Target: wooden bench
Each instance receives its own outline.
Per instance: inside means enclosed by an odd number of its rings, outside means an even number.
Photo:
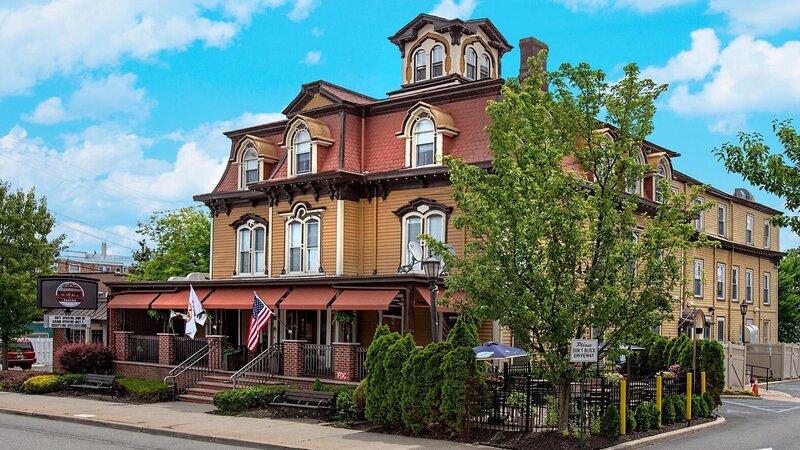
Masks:
[[[87,394],[91,390],[105,393],[113,389],[115,377],[114,375],[92,374],[87,374],[83,382],[77,382],[71,385],[70,388],[77,389],[83,389]]]
[[[315,411],[319,413],[318,420],[321,420],[321,414],[324,413],[329,420],[334,411],[336,402],[337,393],[333,392],[316,391],[308,390],[287,390],[284,394],[275,396],[268,406],[276,407],[275,417],[280,412],[286,417],[286,408],[295,408]]]

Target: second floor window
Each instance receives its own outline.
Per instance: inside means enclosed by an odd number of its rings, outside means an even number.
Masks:
[[[718,230],[717,232],[719,236],[726,236],[726,207],[722,205],[718,205]]]
[[[764,248],[769,248],[770,246],[771,231],[770,224],[768,220],[764,220],[764,227],[763,244]]]
[[[309,132],[303,129],[296,132],[294,139],[295,161],[296,175],[311,173],[311,140]]]
[[[745,284],[745,303],[752,303],[753,299],[753,271],[750,269],[746,269]]]
[[[752,215],[748,214],[746,217],[746,221],[745,240],[746,243],[752,245],[753,243],[753,226],[754,220]]]
[[[444,51],[442,46],[438,45],[431,50],[431,78],[439,77],[443,75],[443,67]]]
[[[694,261],[693,292],[694,297],[703,297],[703,287],[702,283],[703,271],[703,260],[698,259]]]
[[[481,58],[480,71],[480,78],[485,79],[490,77],[491,61],[487,54],[483,54]]]
[[[425,118],[418,121],[414,128],[414,136],[413,141],[415,161],[414,166],[422,166],[434,164],[435,148],[435,138],[434,123],[429,119]]]
[[[304,221],[298,221],[290,222],[288,226],[289,242],[289,260],[288,262],[289,272],[318,272],[320,267],[319,258],[319,246],[320,240],[318,219],[311,219]]]
[[[732,279],[731,284],[732,282],[731,300],[737,303],[739,299],[738,295],[739,289],[739,267],[735,266],[732,269]]]
[[[426,80],[426,63],[427,65],[426,56],[426,52],[423,50],[418,50],[414,57],[414,82]]]
[[[666,179],[666,168],[663,164],[659,164],[657,168],[655,179],[654,194],[654,200],[660,204],[663,200],[663,193],[661,185],[661,180]]]
[[[695,227],[697,231],[704,231],[704,211],[699,211],[695,217]],[[695,205],[702,206],[704,202],[703,198],[699,197],[695,199]]]
[[[465,75],[468,79],[473,80],[477,79],[477,54],[475,50],[471,48],[469,48],[466,53],[466,71]]]
[[[762,299],[764,305],[769,305],[771,301],[770,296],[770,272],[763,272],[763,282],[762,280],[763,287],[763,301]]]
[[[445,238],[444,231],[444,227],[445,219],[442,213],[435,212],[424,215],[420,215],[416,214],[407,216],[404,221],[405,225],[404,230],[404,237],[403,248],[405,249],[404,264],[410,264],[413,262],[412,270],[421,270],[421,261],[417,260],[409,249],[409,242],[415,242],[424,248],[418,237],[422,234],[426,234],[443,243]],[[431,256],[429,249],[425,249],[421,259]]]
[[[257,225],[250,223],[239,228],[238,233],[239,248],[238,269],[238,274],[242,275],[251,274],[263,274],[265,270],[265,244],[266,228],[262,225]]]
[[[725,264],[717,264],[716,283],[716,299],[724,299],[725,283]]]

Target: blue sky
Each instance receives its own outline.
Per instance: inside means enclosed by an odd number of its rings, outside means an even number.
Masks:
[[[769,137],[771,120],[797,117],[800,107],[800,2],[789,0],[558,0],[529,1],[483,0],[346,1],[322,0],[177,0],[169,2],[149,0],[6,0],[0,7],[0,178],[17,187],[36,187],[57,213],[58,231],[67,235],[73,249],[92,251],[105,238],[114,253],[127,254],[136,246],[135,224],[155,211],[189,205],[193,194],[208,192],[218,180],[230,147],[222,131],[275,120],[304,83],[320,78],[378,98],[400,86],[400,52],[386,39],[420,12],[463,18],[490,18],[513,46],[523,37],[534,36],[550,45],[550,68],[564,62],[587,62],[617,80],[625,63],[636,62],[647,76],[671,85],[660,101],[653,141],[681,153],[675,168],[729,192],[746,184],[736,175],[726,174],[711,149],[735,138],[738,130],[760,131]],[[517,75],[519,56],[515,48],[502,60],[503,76]],[[780,209],[783,201],[754,189],[758,201]],[[780,237],[784,248],[796,247],[800,240],[785,229]]]

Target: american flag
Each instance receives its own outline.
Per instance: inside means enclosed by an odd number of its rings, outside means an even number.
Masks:
[[[254,291],[254,298],[252,310],[252,314],[249,328],[247,345],[250,351],[255,351],[259,342],[259,333],[272,317],[273,313],[266,305],[260,297]]]

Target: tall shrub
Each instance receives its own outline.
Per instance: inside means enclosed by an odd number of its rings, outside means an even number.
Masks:
[[[476,357],[472,347],[455,347],[445,355],[442,365],[442,371],[445,375],[442,387],[441,412],[448,431],[459,434],[464,432],[466,420],[471,406],[478,396],[483,395],[486,390],[485,381],[478,373]]]
[[[472,348],[480,345],[480,342],[477,327],[472,323],[459,318],[456,323],[450,331],[447,338],[447,342],[453,347],[467,347]]]
[[[110,348],[99,344],[73,343],[64,346],[56,352],[56,358],[59,362],[64,370],[69,373],[80,374],[96,373],[97,374],[110,374],[112,370],[113,355]]]
[[[367,392],[365,414],[367,420],[376,424],[386,425],[386,400],[389,387],[387,381],[387,376],[385,370],[384,361],[387,351],[392,344],[401,339],[399,334],[390,332],[387,325],[377,327],[373,341],[368,350],[365,362],[365,367],[367,371],[368,388]]]
[[[422,432],[428,425],[427,421],[428,417],[424,400],[427,395],[428,385],[427,380],[426,367],[427,359],[431,353],[414,348],[403,366],[403,389],[401,402],[402,410],[402,416],[404,425],[415,434]]]
[[[618,407],[611,405],[601,419],[601,434],[610,438],[616,438],[619,436],[621,419]]]
[[[385,379],[386,397],[384,401],[385,423],[390,426],[400,429],[403,425],[402,404],[403,391],[408,387],[404,384],[403,368],[405,363],[415,349],[415,344],[411,335],[407,334],[406,336],[396,341],[388,348],[383,362]]]
[[[700,360],[699,369],[706,372],[707,390],[711,397],[713,407],[720,404],[720,396],[724,388],[725,376],[725,361],[724,350],[720,342],[714,341],[705,340],[697,342],[703,345],[698,346],[698,357]]]
[[[423,351],[426,355],[424,370],[426,387],[426,394],[422,399],[426,416],[426,421],[429,426],[442,422],[441,402],[442,394],[442,389],[445,377],[442,368],[445,357],[452,348],[448,342],[439,342],[427,345]]]

